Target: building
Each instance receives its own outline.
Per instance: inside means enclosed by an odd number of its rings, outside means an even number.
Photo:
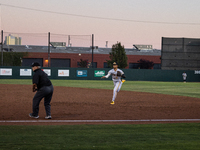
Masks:
[[[134,45],[132,46],[138,50],[152,50],[153,49],[152,45]]]
[[[50,58],[48,61],[48,46],[43,46],[21,45],[11,45],[13,46],[9,46],[10,49],[11,47],[13,52],[28,52],[28,56],[24,57],[22,60],[22,66],[30,66],[31,63],[35,61],[39,62],[43,67],[68,67],[77,68],[81,58],[83,60],[88,60],[88,62],[92,63],[92,51],[91,47],[55,47],[51,46],[50,49]],[[127,69],[139,69],[138,62],[140,59],[144,59],[155,62],[154,63],[154,68],[152,69],[160,69],[161,67],[161,52],[162,51],[153,49],[148,51],[142,51],[135,49],[130,49],[125,49],[127,57],[128,57],[128,64]],[[109,60],[109,52],[111,52],[111,48],[100,48],[96,45],[93,52],[93,67],[96,68],[108,68],[107,61],[105,60]]]
[[[9,35],[5,37],[5,41],[4,44],[7,45],[21,45],[21,37],[10,34]]]

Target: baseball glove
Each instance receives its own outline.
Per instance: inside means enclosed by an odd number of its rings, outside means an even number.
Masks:
[[[35,84],[33,84],[32,90],[33,92],[37,91],[37,85]]]
[[[120,71],[117,71],[117,76],[121,77],[121,75],[122,75]]]

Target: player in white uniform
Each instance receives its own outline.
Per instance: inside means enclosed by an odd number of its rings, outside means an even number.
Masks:
[[[112,75],[112,79],[114,84],[113,95],[112,101],[113,102],[109,103],[113,105],[116,98],[117,94],[120,90],[122,85],[125,81],[125,80],[121,78],[125,78],[124,72],[122,70],[118,69],[118,65],[115,61],[113,64],[113,69],[110,70],[107,75],[102,77],[103,78],[107,78],[111,75]],[[122,75],[117,75],[117,74],[121,74]],[[116,73],[119,72],[121,73]]]
[[[182,74],[184,83],[186,83],[187,74],[185,72]]]

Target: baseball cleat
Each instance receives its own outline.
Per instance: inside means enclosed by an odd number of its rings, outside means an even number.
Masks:
[[[122,83],[123,83],[127,80],[122,79]]]
[[[115,104],[113,100],[110,104],[114,105]]]
[[[31,114],[33,113],[31,113],[30,112],[29,117],[37,119],[39,118],[39,116],[35,116]]]
[[[50,116],[46,116],[45,119],[52,119],[52,117]]]

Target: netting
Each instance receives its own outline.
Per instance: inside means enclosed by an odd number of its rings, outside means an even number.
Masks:
[[[49,34],[47,33],[19,33],[7,32],[3,32],[3,39],[4,45],[27,45],[44,46],[48,46],[48,42]],[[50,33],[50,42],[51,42],[53,46],[54,44],[58,46],[77,47],[90,47],[92,42],[91,42],[92,40],[91,35],[72,35],[58,34]]]
[[[91,35],[72,35],[56,34],[50,34],[50,42],[54,44],[56,44],[57,42],[58,45],[62,43],[62,44],[66,44],[67,47],[90,47],[91,45],[91,40],[92,42]]]

